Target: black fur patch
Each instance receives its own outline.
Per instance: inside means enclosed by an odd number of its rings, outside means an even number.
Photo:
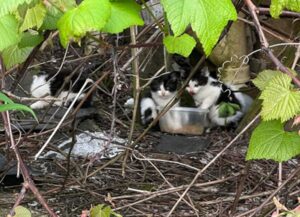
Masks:
[[[234,91],[229,88],[229,87],[224,84],[219,83],[221,84],[220,85],[221,89],[222,89],[219,97],[216,103],[216,105],[219,105],[221,102],[232,103],[239,105],[241,108],[241,104],[239,100],[235,97],[234,92]]]
[[[175,92],[177,89],[180,79],[180,72],[174,71],[172,72],[164,75],[153,80],[150,85],[151,91],[156,92],[160,90],[160,87],[163,83],[164,88],[169,91],[171,92]]]

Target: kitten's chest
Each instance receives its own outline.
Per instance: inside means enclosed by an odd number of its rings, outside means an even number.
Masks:
[[[204,87],[195,95],[193,97],[196,102],[201,102],[206,99],[209,98],[213,101],[216,101],[218,98],[220,94],[221,90],[219,87],[215,86],[212,86],[208,85]]]

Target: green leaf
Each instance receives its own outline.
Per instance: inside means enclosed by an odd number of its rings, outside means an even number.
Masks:
[[[220,102],[219,109],[219,116],[223,118],[229,117],[235,115],[237,111],[241,109],[239,105],[234,103],[230,103],[222,102],[221,104]]]
[[[279,16],[281,13],[283,9],[285,9],[293,11],[300,12],[300,1],[298,0],[273,0],[271,1],[270,12],[273,18],[279,18]]]
[[[0,93],[0,101],[3,101],[5,103],[10,104],[14,103],[11,99],[1,92]]]
[[[136,0],[118,0],[114,1],[111,1],[111,15],[108,21],[105,26],[104,25],[103,31],[111,33],[119,33],[123,31],[125,29],[133,25],[143,25],[144,23],[140,16],[141,7],[134,1]]]
[[[286,132],[283,128],[283,124],[278,121],[269,121],[265,122],[261,122],[258,126],[253,132],[250,139],[250,142],[246,158],[247,160],[258,159],[271,159],[279,162],[286,161],[299,154],[300,154],[300,136],[295,132]]]
[[[265,88],[259,98],[263,100],[261,113],[263,120],[267,121],[268,120],[281,119],[282,123],[283,122],[291,118],[299,112],[300,112],[300,92],[292,89],[291,81],[292,79],[288,76],[282,73],[281,74],[274,76]]]
[[[31,113],[34,118],[38,121],[38,120],[33,110],[30,108],[24,105],[16,103],[11,103],[13,104],[4,104],[0,105],[0,112],[12,110],[25,111]]]
[[[31,28],[36,27],[39,29],[43,23],[44,18],[46,14],[46,9],[44,5],[44,4],[41,3],[34,6],[34,7],[27,10],[26,13],[24,20],[20,28],[20,31],[24,31]]]
[[[20,47],[18,48],[30,47],[34,47],[41,43],[43,40],[43,36],[38,34],[31,34],[30,32],[26,32],[22,34],[22,37],[20,42],[18,46]]]
[[[165,37],[163,41],[164,45],[165,45],[168,52],[171,53],[176,53],[181,55],[185,57],[188,57],[191,53],[196,44],[196,42],[194,38],[187,34],[184,34],[178,37],[170,36]]]
[[[277,75],[282,74],[282,72],[278,71],[269,70],[265,70],[261,72],[260,72],[256,78],[252,80],[252,81],[256,87],[260,89],[261,91],[264,90],[264,89],[268,84],[273,77]]]
[[[184,32],[188,25],[191,25],[192,29],[196,32],[207,56],[211,53],[212,49],[218,40],[221,33],[224,27],[225,27],[229,20],[237,20],[237,13],[231,0],[214,1],[210,0],[160,0],[166,12],[168,20],[170,23],[175,36],[179,36]]]
[[[2,17],[0,17],[0,33],[1,31],[0,38],[0,51],[14,44],[17,44],[20,40],[21,37],[20,36],[18,30],[18,23],[16,19],[13,15],[6,15]]]
[[[81,37],[85,35],[87,31],[91,31],[96,30],[100,31],[105,25],[110,16],[111,12],[111,6],[109,0],[84,0],[78,7],[68,11],[60,18],[57,25],[59,30],[61,44],[65,47],[69,40],[73,40],[78,41]]]
[[[21,4],[26,3],[28,4],[35,0],[0,0],[0,17],[4,15],[6,15],[17,10],[17,9]]]
[[[22,206],[18,206],[14,209],[15,213],[14,217],[31,217],[31,215],[30,211],[26,208]]]
[[[22,36],[21,41],[17,44],[11,46],[3,50],[2,55],[4,63],[7,69],[11,68],[17,64],[22,63],[25,61],[30,54],[33,48],[43,41],[43,36],[38,35],[34,35],[29,32],[27,32],[22,34]]]
[[[112,211],[112,209],[108,206],[103,205],[105,204],[100,204],[96,206],[91,208],[90,213],[91,213],[91,217],[111,217],[112,215],[118,217],[122,217],[122,216]]]
[[[23,63],[27,58],[31,52],[33,48],[34,47],[27,47],[19,48],[18,45],[14,45],[10,47],[5,49],[4,49],[2,53],[3,61],[7,69],[9,69],[11,68],[17,64]]]
[[[57,29],[57,24],[58,20],[62,17],[63,13],[64,12],[71,9],[75,8],[76,4],[75,0],[52,0],[51,3],[52,4],[46,4],[46,13],[43,24],[42,23],[41,29],[45,30],[45,29],[49,30],[53,30]]]

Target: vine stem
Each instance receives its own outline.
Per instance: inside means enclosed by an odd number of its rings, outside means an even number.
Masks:
[[[134,91],[134,106],[132,120],[130,128],[130,130],[128,138],[128,144],[130,147],[133,139],[133,133],[135,128],[135,124],[137,117],[139,100],[140,96],[140,83],[139,64],[138,54],[137,48],[133,48],[131,52],[131,53],[133,57],[136,56],[136,58],[134,59],[132,64],[133,72],[135,75],[133,84],[135,84]],[[129,150],[127,149],[125,153],[122,165],[122,173],[123,177],[125,176],[125,172],[126,162],[129,155]],[[136,44],[136,33],[135,26],[132,26],[131,28],[130,26],[131,42],[134,44]]]
[[[257,7],[255,6],[251,0],[244,0],[244,1],[248,8],[251,16],[253,19],[255,27],[258,33],[262,49],[269,57],[279,70],[291,77],[294,83],[299,87],[300,87],[300,80],[295,76],[293,74],[287,67],[283,65],[280,61],[274,54],[269,47],[269,44],[263,31],[259,20],[258,17],[257,13],[259,13],[259,11]]]

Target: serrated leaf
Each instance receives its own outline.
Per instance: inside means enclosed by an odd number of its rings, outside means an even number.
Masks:
[[[31,217],[31,215],[30,211],[26,208],[22,206],[18,206],[14,209],[15,213],[14,217]]]
[[[16,103],[12,103],[10,104],[4,104],[0,105],[0,112],[7,111],[11,110],[24,111],[31,113],[33,117],[37,120],[38,120],[33,110],[25,105],[20,104]]]
[[[111,6],[109,0],[85,0],[76,8],[70,10],[63,15],[59,20],[57,24],[59,31],[61,44],[65,47],[70,39],[71,40],[78,41],[81,37],[85,35],[87,31],[91,31],[96,30],[100,31],[105,25],[110,16],[111,12]]]
[[[269,70],[265,70],[261,72],[260,72],[256,78],[252,80],[252,81],[256,87],[260,89],[261,91],[264,90],[264,89],[268,84],[273,77],[277,75],[281,74],[283,73],[279,71]]]
[[[171,53],[176,53],[181,55],[185,57],[188,57],[191,53],[196,44],[196,42],[194,38],[187,34],[182,34],[184,35],[178,36],[180,37],[168,36],[163,39],[164,46],[165,45],[168,52]]]
[[[31,52],[33,48],[34,47],[27,47],[19,48],[18,45],[14,45],[10,47],[3,50],[2,54],[3,60],[4,63],[6,68],[9,69],[16,65],[17,64],[23,63],[27,58]]]
[[[295,132],[286,132],[283,128],[283,124],[278,121],[270,121],[264,122],[263,120],[253,132],[251,136],[246,158],[247,160],[258,159],[271,159],[279,162],[286,161],[299,154],[300,154],[300,136]]]
[[[30,54],[34,47],[36,46],[43,41],[43,36],[39,35],[33,35],[29,32],[27,32],[22,34],[22,37],[20,42],[5,49],[4,49],[2,53],[3,61],[7,69],[11,68],[17,64],[23,63],[27,58]]]
[[[6,15],[12,12],[16,11],[19,6],[20,5],[24,3],[30,4],[33,0],[0,0],[0,17],[4,15]]]
[[[11,99],[1,92],[0,93],[0,101],[1,101],[8,104],[14,103]]]
[[[202,45],[207,56],[211,53],[212,49],[218,40],[221,33],[224,27],[225,27],[229,20],[237,20],[237,14],[233,4],[232,4],[231,0],[214,1],[208,0],[161,0],[161,2],[167,15],[168,20],[170,23],[175,36],[179,36],[184,32],[188,25],[191,25],[192,28],[196,33]]]
[[[20,41],[18,46],[20,47],[18,48],[30,47],[34,47],[41,43],[43,40],[43,36],[41,35],[35,34],[31,34],[30,32],[26,32],[22,34],[22,36],[21,41]]]
[[[53,4],[46,4],[46,13],[43,24],[42,23],[41,29],[45,30],[45,29],[49,30],[53,30],[57,29],[57,24],[58,20],[62,17],[64,11],[66,11],[75,8],[76,4],[75,0],[52,0],[51,3]]]
[[[91,217],[110,217],[111,212],[111,208],[108,206],[104,206],[103,204],[99,204],[101,205],[98,205],[92,208],[91,211]]]
[[[136,0],[118,0],[114,1],[111,1],[111,15],[103,29],[103,31],[110,33],[119,33],[123,31],[125,29],[131,26],[136,25],[142,25],[145,23],[144,22],[140,16],[141,7],[134,1]]]
[[[20,40],[20,35],[18,31],[18,23],[14,16],[12,15],[6,15],[1,17],[0,18],[0,33],[1,31],[0,38],[0,51],[1,51],[6,48],[13,45],[13,44],[17,44]]]
[[[298,0],[272,0],[271,3],[270,8],[270,12],[273,18],[279,18],[279,16],[281,13],[283,9],[287,9],[293,11],[300,12],[300,1]]]
[[[300,92],[292,89],[291,81],[292,79],[288,76],[282,73],[275,76],[270,80],[268,84],[263,91],[260,97],[263,100],[261,113],[263,120],[267,121],[268,120],[280,119],[283,122],[291,118],[297,114],[300,110]]]
[[[31,28],[36,27],[39,29],[43,23],[44,18],[46,14],[46,9],[44,5],[44,4],[41,3],[34,6],[34,7],[27,10],[26,13],[24,20],[20,28],[20,31],[24,31]]]

